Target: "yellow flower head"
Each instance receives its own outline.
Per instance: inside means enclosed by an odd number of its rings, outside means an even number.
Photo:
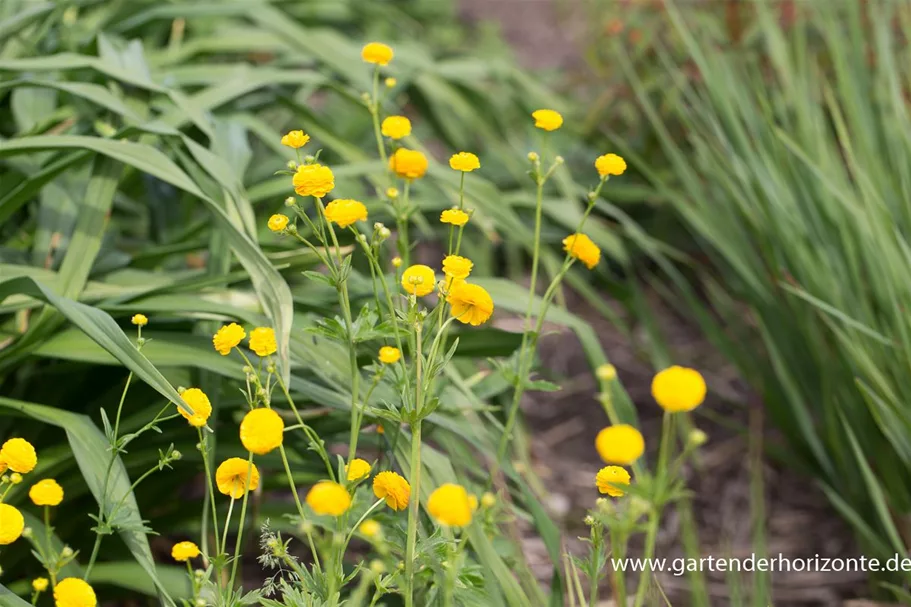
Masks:
[[[394,140],[399,140],[411,134],[412,126],[410,121],[407,117],[401,116],[389,116],[382,121],[381,128],[382,135]]]
[[[627,165],[624,159],[618,155],[611,153],[597,157],[595,163],[595,167],[600,176],[621,175],[626,171]]]
[[[424,176],[428,168],[428,161],[425,155],[419,151],[402,148],[398,148],[389,160],[389,167],[398,177],[411,180],[420,178]]]
[[[367,210],[364,204],[358,201],[349,199],[338,199],[329,203],[325,209],[325,216],[328,221],[337,224],[342,228],[346,228],[358,221],[366,221],[368,216]]]
[[[62,502],[64,495],[62,487],[53,479],[44,479],[34,484],[29,491],[29,496],[32,502],[38,506],[57,506]]]
[[[96,607],[97,601],[95,593],[91,586],[80,578],[70,577],[59,582],[54,589],[54,597],[56,607]]]
[[[403,261],[401,257],[395,256],[391,261],[393,267],[397,268],[401,267]]]
[[[605,363],[601,365],[595,370],[595,374],[598,379],[602,381],[612,381],[616,379],[617,375],[617,370],[613,365]]]
[[[464,279],[468,277],[473,267],[473,262],[467,258],[455,255],[448,255],[443,259],[442,268],[445,275],[452,278]]]
[[[364,46],[361,52],[362,58],[365,62],[383,66],[387,65],[393,58],[394,54],[392,48],[386,44],[375,42],[371,42]]]
[[[11,471],[23,474],[30,472],[37,466],[37,455],[33,446],[27,440],[20,438],[13,438],[6,441],[0,448],[0,459]]]
[[[363,535],[369,538],[373,538],[378,536],[382,530],[381,524],[372,519],[365,520],[359,527],[358,531]]]
[[[532,117],[535,119],[535,127],[548,131],[553,131],[559,129],[563,123],[563,118],[561,114],[553,110],[547,109],[539,109],[532,113]]]
[[[260,479],[259,471],[255,465],[244,459],[234,457],[224,461],[216,470],[216,484],[220,493],[238,499],[248,490],[253,491],[258,487]]]
[[[496,503],[497,499],[494,493],[488,492],[482,493],[481,502],[482,507],[487,508],[493,507]]]
[[[251,349],[260,357],[265,357],[275,353],[277,349],[276,337],[273,329],[266,327],[258,327],[251,332],[249,344]]]
[[[441,223],[454,225],[455,226],[464,226],[469,220],[469,215],[465,212],[459,209],[450,209],[442,211],[440,219]]]
[[[214,347],[220,354],[224,356],[228,355],[233,348],[240,344],[246,336],[244,329],[239,325],[235,323],[231,323],[220,328],[213,337],[213,341]]]
[[[359,458],[354,458],[351,463],[345,467],[346,477],[349,482],[359,481],[369,476],[372,467],[371,464],[364,460]]]
[[[0,545],[7,545],[12,543],[20,537],[24,528],[24,517],[18,509],[8,504],[0,503]]]
[[[269,229],[274,232],[280,232],[284,230],[288,225],[289,219],[286,215],[282,214],[273,214],[269,219],[267,224]]]
[[[184,562],[197,557],[200,555],[200,551],[198,547],[195,543],[188,541],[183,541],[173,545],[171,553],[172,557],[175,561]]]
[[[32,580],[32,587],[35,592],[43,592],[47,590],[49,584],[49,580],[43,577],[39,577]]]
[[[630,485],[630,474],[622,467],[612,465],[603,468],[597,473],[595,481],[599,492],[614,497],[622,497],[625,492],[621,487]]]
[[[470,172],[480,168],[480,163],[478,158],[475,154],[467,152],[459,152],[450,158],[449,163],[450,167],[454,170],[465,172]]]
[[[393,187],[390,187],[386,189],[386,195],[389,199],[394,200],[398,198],[399,194],[399,192],[397,188]]]
[[[705,381],[701,374],[696,370],[679,366],[673,366],[657,373],[652,382],[652,394],[656,401],[665,411],[672,412],[692,411],[704,401],[707,390]]]
[[[178,412],[188,421],[190,425],[199,428],[205,426],[212,411],[212,406],[206,394],[200,388],[190,388],[181,392],[181,398],[193,411],[192,415],[188,413],[182,408],[178,407]]]
[[[330,168],[319,164],[305,164],[299,166],[292,179],[295,192],[299,195],[304,196],[312,196],[322,198],[334,188],[334,176]]]
[[[472,520],[472,511],[470,497],[464,487],[457,484],[447,483],[442,485],[432,492],[427,503],[428,512],[437,522],[444,525],[462,527],[467,526]]]
[[[148,318],[143,314],[134,314],[131,319],[131,324],[142,327],[148,324]]]
[[[325,480],[319,482],[311,488],[306,497],[306,501],[315,514],[322,515],[339,516],[343,514],[350,508],[351,502],[351,497],[346,489],[341,485],[332,481]]]
[[[606,464],[630,465],[643,454],[645,446],[643,437],[639,430],[629,424],[617,424],[602,429],[597,436],[595,442],[596,449]]]
[[[408,505],[410,497],[411,487],[409,483],[400,475],[391,471],[384,471],[379,473],[374,477],[373,488],[375,496],[379,499],[385,499],[387,505],[394,510],[399,511],[404,510]]]
[[[422,297],[427,295],[434,291],[436,278],[433,269],[425,265],[418,264],[408,267],[403,273],[401,283],[405,291],[416,296]]]
[[[463,282],[453,284],[446,299],[451,306],[451,313],[460,322],[477,326],[487,321],[493,313],[494,305],[492,298],[484,288],[478,285]]]
[[[281,138],[281,144],[296,149],[298,149],[306,145],[311,138],[301,130],[294,130],[289,132]]]
[[[563,243],[565,251],[572,257],[581,261],[588,269],[592,269],[599,263],[601,255],[600,249],[586,234],[577,233],[564,238]]]
[[[382,346],[379,351],[379,359],[382,364],[393,364],[399,361],[401,357],[401,352],[398,348],[389,346]]]
[[[240,439],[245,449],[257,455],[265,455],[281,445],[283,440],[284,424],[283,420],[274,410],[266,408],[258,408],[250,411],[245,415],[240,425]]]

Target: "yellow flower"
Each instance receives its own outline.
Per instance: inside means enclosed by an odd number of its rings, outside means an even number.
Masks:
[[[592,269],[600,262],[601,252],[598,246],[585,234],[577,233],[564,238],[563,243],[564,249],[570,256],[583,262],[588,269]]]
[[[94,607],[98,604],[95,593],[90,585],[81,579],[72,577],[59,581],[54,589],[54,596],[56,607]]]
[[[602,364],[596,369],[595,373],[597,378],[602,381],[613,381],[617,376],[617,370],[613,365],[609,364]]]
[[[350,508],[351,502],[351,498],[347,490],[341,485],[332,481],[325,480],[318,483],[311,488],[306,497],[306,502],[316,515],[322,515],[339,516],[343,514]]]
[[[399,140],[411,134],[412,127],[409,118],[402,116],[389,116],[383,120],[381,127],[382,135],[394,140]]]
[[[469,220],[469,215],[464,211],[457,209],[450,209],[442,211],[440,219],[441,223],[454,225],[457,226],[464,226]]]
[[[6,545],[10,544],[19,538],[24,528],[24,518],[20,511],[16,508],[8,504],[0,503],[0,545]]]
[[[611,175],[621,175],[625,172],[627,165],[624,159],[618,155],[611,153],[605,155],[599,156],[594,163],[597,171],[601,177]]]
[[[473,267],[473,262],[467,258],[455,255],[448,255],[443,259],[442,268],[445,275],[452,278],[464,279],[468,277]]]
[[[181,392],[181,398],[193,411],[192,415],[188,413],[182,408],[178,407],[178,412],[188,421],[190,425],[199,428],[205,426],[212,411],[212,406],[207,396],[201,389],[195,388],[191,388]]]
[[[599,492],[614,497],[621,497],[625,493],[621,486],[628,486],[630,483],[630,475],[624,468],[612,465],[603,468],[597,473],[595,481]]]
[[[64,493],[62,488],[54,479],[44,479],[34,484],[29,491],[29,496],[33,503],[38,506],[57,506],[63,501]]]
[[[185,562],[200,555],[200,551],[198,547],[195,543],[188,541],[183,541],[174,545],[171,552],[172,558],[176,561],[181,562]]]
[[[382,346],[379,351],[379,360],[384,364],[393,364],[399,361],[401,357],[401,352],[398,348],[389,346]]]
[[[258,327],[251,332],[249,344],[251,349],[260,357],[264,357],[273,354],[277,351],[277,346],[275,334],[273,328],[263,327]]]
[[[328,221],[337,224],[342,228],[346,228],[358,221],[362,221],[366,220],[368,215],[367,210],[364,204],[358,201],[349,199],[338,199],[329,203],[325,209],[325,216]]]
[[[376,42],[371,42],[364,46],[361,53],[363,61],[383,66],[387,65],[392,59],[394,54],[392,48],[385,44]]]
[[[560,113],[549,109],[539,109],[532,113],[532,116],[535,120],[535,127],[548,131],[553,131],[559,129],[563,123],[563,118]]]
[[[225,356],[229,354],[231,350],[239,344],[246,336],[244,329],[236,323],[231,323],[220,328],[213,337],[213,341],[214,347],[221,355]]]
[[[606,464],[630,465],[643,454],[645,446],[643,437],[639,430],[629,424],[617,424],[602,429],[597,436],[595,442],[596,449]]]
[[[296,149],[298,149],[306,145],[311,138],[301,130],[294,130],[289,132],[281,138],[281,144]]]
[[[23,474],[30,472],[37,466],[37,456],[34,448],[27,440],[20,438],[13,438],[6,441],[0,448],[0,458],[10,470]]]
[[[391,77],[387,77],[384,82],[385,86],[388,88],[392,88],[396,86],[397,82],[396,78]]]
[[[259,486],[260,476],[256,466],[244,459],[234,457],[224,461],[216,470],[216,484],[219,491],[236,499],[242,497],[247,490],[253,491]],[[249,485],[246,483],[249,475]]]
[[[280,232],[284,230],[287,226],[289,222],[289,218],[283,214],[274,214],[269,218],[268,223],[268,227],[271,231],[276,232]]]
[[[47,578],[41,577],[37,577],[32,582],[32,587],[35,592],[43,592],[48,588],[49,582]]]
[[[410,497],[411,487],[409,483],[400,475],[391,471],[384,471],[379,473],[374,477],[373,488],[375,496],[379,499],[385,499],[386,504],[394,510],[399,511],[404,510],[408,505]]]
[[[493,493],[489,492],[485,492],[481,498],[481,505],[485,508],[489,508],[493,507],[496,503],[496,497]]]
[[[428,161],[425,155],[419,151],[402,148],[398,148],[389,160],[389,167],[395,174],[401,178],[412,180],[420,178],[424,176],[428,167]]]
[[[369,476],[372,467],[371,464],[364,460],[359,458],[354,458],[351,463],[345,467],[346,477],[349,482],[359,481]]]
[[[405,291],[416,296],[422,297],[427,295],[434,291],[436,278],[433,269],[425,265],[416,264],[409,267],[403,272],[401,283]]]
[[[382,529],[381,525],[376,521],[372,519],[368,519],[361,524],[358,529],[361,534],[369,538],[373,538],[378,536],[381,533]]]
[[[679,366],[673,366],[657,373],[652,382],[652,394],[656,401],[666,412],[680,412],[693,410],[704,401],[707,390],[705,381],[701,374],[696,370]]]
[[[446,483],[434,490],[429,497],[427,504],[427,509],[431,516],[439,523],[445,525],[463,527],[468,525],[472,518],[472,509],[468,493],[462,485]]]
[[[265,455],[281,445],[283,440],[284,423],[280,416],[273,410],[268,408],[259,408],[248,412],[244,417],[240,425],[240,439],[245,449],[257,455]]]
[[[487,291],[482,286],[462,282],[453,285],[446,299],[451,306],[451,314],[460,322],[477,326],[487,321],[492,315],[494,308],[493,300]]]
[[[475,154],[467,152],[459,152],[451,157],[449,161],[450,167],[454,170],[465,172],[470,172],[480,168],[480,163],[478,158]]]
[[[312,196],[322,198],[334,188],[334,176],[330,168],[319,164],[299,165],[292,179],[293,186],[296,193],[302,196]]]
[[[401,267],[403,261],[401,257],[396,256],[391,260],[393,267],[397,268]]]
[[[142,327],[148,324],[148,319],[145,315],[141,314],[134,314],[131,319],[131,324]]]

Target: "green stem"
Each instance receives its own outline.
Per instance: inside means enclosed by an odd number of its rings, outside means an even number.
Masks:
[[[423,405],[423,382],[422,325],[420,321],[415,326],[416,355],[415,359],[416,371],[416,387],[415,408],[413,413],[410,472],[411,491],[406,541],[405,570],[405,607],[414,607],[414,556],[420,505],[421,455],[421,417]]]
[[[213,530],[215,541],[215,549],[216,555],[220,554],[223,548],[219,547],[218,541],[219,535],[218,528],[217,511],[209,459],[208,446],[208,442],[201,428],[197,428],[206,479],[206,491],[211,511]],[[208,534],[203,530],[201,540],[203,548],[203,553],[208,555]]]
[[[276,374],[276,378],[281,389],[298,423],[304,430],[316,450],[325,464],[330,479],[334,479],[335,475],[330,462],[328,455],[320,441],[318,436],[314,430],[304,422],[291,396],[288,388],[280,374]]]
[[[236,479],[232,488],[231,499],[229,503],[229,507],[227,512],[225,524],[222,537],[221,544],[224,551],[226,548],[227,536],[233,511],[234,504],[236,500],[233,495],[236,487]]]
[[[294,482],[284,446],[280,445],[280,453],[284,467],[299,515],[302,523],[307,519],[302,505],[300,501],[298,491]],[[319,572],[320,566],[319,558],[314,545],[311,532],[307,529],[306,533],[313,554],[315,566]]]
[[[408,231],[410,218],[409,220],[410,189],[411,181],[406,179],[404,182],[400,215],[398,223],[398,249],[403,261],[403,266],[406,268],[410,266],[410,247]]]
[[[238,532],[235,544],[234,556],[232,564],[232,570],[229,587],[233,589],[240,556],[240,551],[245,523],[246,512],[250,490],[250,485],[252,473],[252,464],[253,454],[249,451],[248,459],[247,476],[242,504],[241,513],[238,528]]]
[[[48,567],[48,571],[51,581],[52,588],[56,587],[56,578],[57,568],[56,563],[51,566],[50,559],[53,550],[52,546],[53,546],[51,538],[52,534],[49,518],[49,506],[44,506],[44,521],[46,537],[46,545],[49,553],[45,559]],[[59,555],[54,554],[54,558],[59,562]],[[97,542],[96,544],[96,557],[97,555]]]

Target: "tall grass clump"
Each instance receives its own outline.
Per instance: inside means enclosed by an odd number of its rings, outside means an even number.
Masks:
[[[885,558],[907,552],[911,489],[911,422],[907,373],[911,360],[911,240],[911,119],[908,102],[911,81],[907,35],[911,15],[904,4],[880,1],[797,3],[796,20],[783,20],[772,2],[746,2],[750,25],[740,46],[729,47],[696,21],[684,19],[678,4],[668,1],[665,8],[689,56],[683,67],[658,43],[658,58],[677,84],[667,95],[680,96],[672,119],[685,127],[683,134],[669,132],[645,83],[633,72],[625,48],[615,50],[662,145],[661,161],[670,163],[672,172],[641,157],[634,162],[692,234],[708,260],[680,268],[643,240],[660,267],[659,288],[685,294],[689,312],[737,364],[741,373],[762,396],[770,417],[785,438],[781,456],[815,478],[835,507],[855,529],[865,555]],[[904,599],[908,573],[896,572],[880,579]],[[696,272],[696,287],[687,281]]]

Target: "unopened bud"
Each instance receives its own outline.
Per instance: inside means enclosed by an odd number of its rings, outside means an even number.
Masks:
[[[395,268],[399,268],[402,265],[403,261],[400,257],[394,257],[392,260],[392,264]]]
[[[296,201],[295,197],[290,196],[286,198],[284,202],[285,206],[291,207],[295,205]]]
[[[267,373],[271,374],[275,374],[276,372],[276,367],[274,363],[272,363],[267,366]]]
[[[242,372],[246,375],[249,375],[253,373],[253,369],[251,365],[246,365],[242,368]]]
[[[585,517],[583,522],[588,526],[592,526],[595,522],[594,518],[590,515],[589,515]]]
[[[391,77],[387,77],[384,82],[385,86],[388,88],[392,88],[396,86],[397,82],[396,78]]]
[[[305,534],[311,534],[314,528],[313,525],[310,521],[303,521],[299,526],[300,531]]]
[[[183,457],[181,452],[177,450],[173,450],[171,453],[171,458],[174,460],[179,460]]]
[[[556,165],[560,165],[564,164],[565,161],[563,157],[561,156],[557,156],[555,159],[555,163]]]
[[[371,100],[370,94],[369,94],[365,92],[361,94],[361,98],[365,103],[369,103]]]
[[[316,157],[312,155],[308,155],[306,156],[305,156],[304,160],[306,164],[311,164],[315,162],[316,161]]]
[[[496,503],[496,497],[493,493],[489,492],[485,492],[481,498],[481,505],[486,508],[492,508]]]
[[[389,187],[386,191],[386,196],[389,198],[394,200],[394,199],[398,198],[399,194],[397,188],[393,187]]]
[[[703,431],[697,428],[690,431],[687,438],[687,442],[694,447],[698,447],[703,445],[707,442],[708,438],[707,434]]]
[[[292,170],[296,170],[298,166],[296,161],[294,160],[289,160],[287,163],[287,167]]]
[[[612,381],[617,378],[617,373],[616,369],[613,365],[609,364],[602,364],[596,368],[595,374],[598,379],[602,381]]]
[[[62,558],[69,558],[73,556],[74,552],[69,546],[64,546],[60,554]]]
[[[22,482],[22,478],[21,474],[17,473],[14,473],[10,475],[10,482],[15,485],[16,485]]]
[[[204,570],[200,569],[196,569],[195,571],[194,569],[194,576],[198,579],[202,579],[205,577],[206,573]]]
[[[177,389],[178,394],[182,394],[187,390],[186,388],[182,386],[178,386]]]
[[[357,238],[359,242],[364,243],[368,242],[367,241],[367,239],[366,235],[362,234],[358,234]]]
[[[391,233],[390,229],[384,226],[380,229],[378,234],[381,239],[385,240],[391,237]]]
[[[205,599],[201,598],[197,598],[195,601],[195,605],[198,607],[206,607],[207,604]]]
[[[369,567],[371,572],[377,575],[384,573],[386,569],[384,563],[378,559],[373,559],[370,563]]]
[[[0,477],[0,483],[6,484],[10,482],[10,478],[9,475],[2,475],[4,476]]]
[[[379,231],[383,229],[385,227],[383,223],[381,222],[375,222],[373,227],[375,231]]]
[[[539,158],[538,154],[535,152],[529,152],[527,156],[528,160],[531,162],[536,162],[540,159]]]
[[[26,538],[27,539],[32,537],[33,533],[33,531],[31,527],[25,527],[21,533],[22,537]]]

